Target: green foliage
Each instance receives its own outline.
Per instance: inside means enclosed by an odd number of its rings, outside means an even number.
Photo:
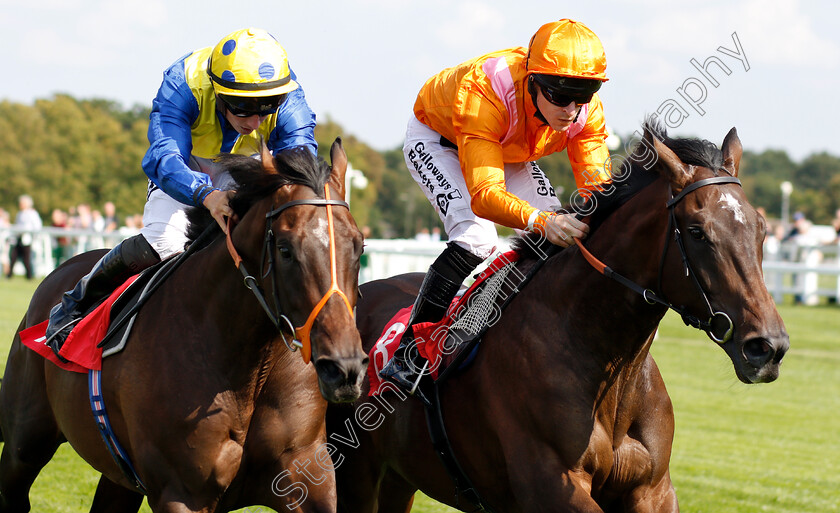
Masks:
[[[780,217],[782,205],[780,186],[783,181],[790,181],[794,186],[791,198],[791,212],[803,211],[809,219],[818,224],[829,224],[836,209],[840,207],[840,158],[826,153],[811,155],[800,164],[793,163],[785,152],[778,150],[767,150],[758,154],[746,150],[741,160],[740,174],[747,196],[755,206],[763,206],[771,217]]]
[[[768,149],[759,153],[745,149],[740,162],[739,174],[746,196],[755,207],[763,207],[770,218],[781,218],[782,203],[781,182],[788,181],[793,184],[793,193],[790,200],[790,212],[803,211],[809,219],[818,224],[829,224],[836,209],[840,208],[840,158],[824,152],[807,157],[802,163],[795,163],[785,151],[776,149]],[[549,175],[555,185],[562,182],[553,176]],[[542,159],[540,163],[544,170],[548,167]],[[563,171],[564,175],[572,176],[570,171]],[[713,138],[714,134],[708,134],[706,138]],[[568,200],[568,191],[564,194]],[[750,141],[742,141],[744,145]]]
[[[14,214],[17,208],[17,196],[30,193],[44,220],[54,208],[68,209],[83,202],[99,209],[105,201],[114,201],[121,217],[142,211],[147,180],[139,164],[147,148],[148,107],[136,106],[126,109],[114,102],[100,99],[78,100],[67,95],[59,94],[29,106],[0,100],[0,180],[4,185],[0,190],[0,206]],[[328,160],[329,148],[336,137],[341,136],[351,165],[364,173],[369,182],[365,189],[352,188],[350,200],[352,211],[360,227],[368,227],[370,237],[412,237],[422,229],[443,228],[439,218],[407,170],[401,148],[377,152],[328,117],[318,123],[315,134],[321,156]],[[771,217],[779,217],[781,210],[780,183],[788,179],[794,186],[790,210],[802,210],[816,223],[828,223],[840,205],[840,158],[826,153],[815,154],[797,164],[782,150],[766,150],[760,153],[744,151],[740,174],[748,198],[756,206],[764,206]],[[545,157],[539,162],[565,205],[576,187],[567,155],[563,152]]]
[[[329,148],[336,137],[342,137],[342,141],[350,163],[353,168],[363,172],[368,181],[367,187],[363,189],[352,188],[351,210],[360,228],[367,227],[370,231],[369,237],[380,238],[411,238],[422,228],[430,228],[434,226],[442,226],[436,213],[406,169],[401,148],[379,153],[361,142],[354,136],[343,133],[344,129],[327,117],[327,121],[320,121],[314,132],[321,156],[328,160]]]
[[[797,209],[803,211],[809,218],[818,223],[827,224],[832,220],[835,211],[840,205],[840,198],[837,194],[837,189],[840,183],[840,159],[826,153],[819,153],[810,156],[804,160],[802,164],[795,169],[792,182],[794,186],[794,194],[791,199],[798,205]]]
[[[5,185],[0,191],[0,207],[15,211],[17,196],[25,193],[31,195],[43,218],[49,220],[48,213],[55,208],[68,209],[81,203],[87,203],[98,209],[107,201],[113,201],[122,215],[142,212],[145,196],[146,179],[139,165],[148,144],[145,133],[148,122],[148,110],[123,111],[114,103],[101,100],[77,100],[65,95],[57,95],[47,100],[37,100],[32,107],[4,101],[0,103],[0,149],[0,179]]]
[[[783,181],[791,180],[796,166],[784,151],[776,150],[767,150],[761,153],[756,153],[749,151],[745,151],[742,157],[739,173],[746,195],[753,205],[764,207],[771,217],[777,217],[781,215],[782,202],[780,186]]]

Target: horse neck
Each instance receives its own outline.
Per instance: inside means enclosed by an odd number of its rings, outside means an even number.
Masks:
[[[558,333],[568,347],[561,350],[564,358],[572,358],[566,364],[574,366],[588,360],[585,366],[592,372],[602,371],[611,374],[630,363],[644,361],[649,348],[648,338],[666,311],[663,307],[649,305],[642,296],[596,271],[580,254],[580,250],[574,247],[547,263],[535,281],[538,285],[531,290],[537,300],[550,302],[550,310],[556,314],[555,324],[549,327],[547,344],[556,344]],[[658,181],[644,189],[613,213],[584,243],[591,253],[615,271],[646,288],[657,290],[659,262],[666,236],[667,216],[664,205],[668,184]]]
[[[205,346],[213,344],[212,354],[217,360],[224,363],[231,374],[252,373],[270,357],[272,352],[276,353],[277,331],[251,291],[243,283],[243,276],[237,268],[223,240],[218,240],[195,255],[195,262],[189,267],[201,270],[202,282],[211,285],[209,293],[197,293],[192,294],[201,309],[201,318],[211,320],[199,323],[195,328],[205,338],[200,343]],[[261,270],[250,265],[247,269],[259,280]]]

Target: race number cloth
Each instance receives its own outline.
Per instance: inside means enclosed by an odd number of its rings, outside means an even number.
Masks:
[[[421,356],[430,362],[428,371],[435,380],[446,362],[448,356],[454,355],[457,344],[449,339],[450,327],[464,317],[470,308],[488,308],[488,305],[473,305],[472,299],[483,283],[491,281],[494,276],[498,278],[501,270],[507,270],[515,264],[519,257],[518,252],[510,251],[499,256],[478,276],[476,280],[464,294],[454,299],[442,321],[415,324],[413,328],[417,349]],[[412,307],[406,307],[397,312],[385,326],[381,335],[369,353],[370,364],[367,371],[370,385],[369,396],[379,395],[384,380],[378,374],[393,356],[406,329]]]
[[[68,336],[60,351],[60,355],[70,363],[61,362],[55,355],[51,348],[45,345],[46,338],[45,334],[48,324],[48,320],[19,332],[21,341],[24,345],[61,368],[73,372],[86,373],[90,370],[101,370],[102,348],[97,347],[98,342],[102,340],[107,332],[111,318],[111,307],[116,300],[139,275],[130,278],[118,288],[100,305],[76,325]]]
[[[369,353],[369,363],[367,371],[370,387],[369,392],[369,396],[378,395],[383,381],[379,373],[393,356],[395,352],[402,335],[405,331],[412,307],[407,307],[398,311],[395,316],[388,321],[383,332]]]

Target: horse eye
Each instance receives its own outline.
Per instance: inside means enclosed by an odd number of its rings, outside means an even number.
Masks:
[[[689,226],[688,231],[692,238],[696,240],[700,240],[701,241],[706,240],[706,236],[702,229],[701,229],[697,227],[690,227]]]
[[[291,249],[289,247],[281,245],[278,245],[278,251],[281,258],[285,260],[290,260],[293,258],[293,254]]]

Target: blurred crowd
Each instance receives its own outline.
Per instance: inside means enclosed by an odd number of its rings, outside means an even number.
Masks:
[[[142,226],[142,213],[119,219],[114,203],[109,201],[103,204],[101,210],[84,203],[66,210],[54,209],[47,225],[43,222],[29,194],[18,197],[18,210],[14,216],[14,223],[9,212],[0,207],[0,263],[4,277],[11,277],[17,262],[22,262],[26,278],[34,278],[33,252],[48,251],[52,258],[52,266],[57,266],[73,256],[94,249],[111,248],[124,238],[137,234]],[[785,246],[812,246],[840,244],[840,208],[836,212],[830,226],[816,226],[801,212],[795,212],[790,223],[786,224],[776,219],[768,219],[763,208],[759,207],[758,212],[766,220],[765,257],[776,255],[780,260],[787,257],[779,251]],[[440,229],[436,227],[431,230],[423,229],[414,238],[419,241],[441,241]],[[50,232],[49,244],[44,247],[33,248],[34,235],[41,232]]]
[[[9,212],[0,207],[0,264],[5,277],[10,278],[14,272],[14,267],[18,261],[23,264],[25,275],[29,280],[34,277],[33,253],[36,233],[47,231],[51,232],[49,248],[55,266],[78,254],[95,249],[112,247],[125,237],[136,234],[142,226],[142,214],[129,215],[121,221],[117,214],[115,204],[109,201],[103,204],[101,210],[93,208],[87,204],[80,204],[67,210],[55,209],[51,212],[49,223],[45,223],[36,209],[32,199],[29,195],[21,195],[18,199],[18,209],[12,224]]]
[[[836,209],[835,216],[830,225],[826,226],[817,226],[802,212],[798,211],[793,214],[791,223],[786,224],[778,220],[767,219],[765,210],[759,206],[758,211],[761,216],[765,218],[766,229],[765,240],[765,250],[774,254],[782,244],[789,244],[801,246],[814,246],[840,244],[840,209]]]

